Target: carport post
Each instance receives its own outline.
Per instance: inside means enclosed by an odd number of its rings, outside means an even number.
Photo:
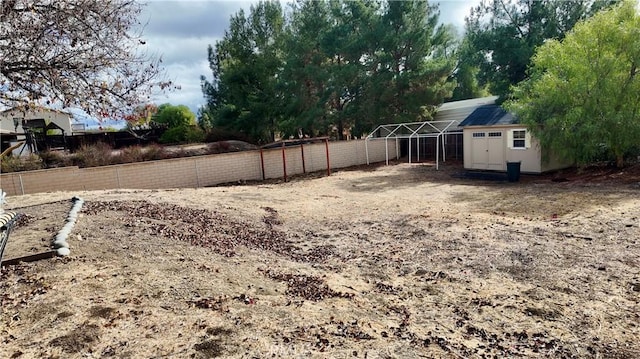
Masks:
[[[411,160],[412,155],[411,148],[412,150],[411,137],[413,135],[409,135],[408,142],[408,163],[412,163]]]
[[[411,146],[411,139],[415,134],[416,138],[416,161],[420,163],[420,133],[419,133],[427,123],[428,122],[423,122],[417,129],[413,130],[412,130],[408,127],[405,124],[405,127],[409,128],[412,132],[410,136],[409,137],[409,142],[410,142],[409,146]],[[411,164],[411,150],[409,150],[409,161]],[[433,127],[433,125],[429,124],[429,126]]]
[[[443,162],[446,162],[446,137],[443,133],[442,138],[442,142],[443,158]]]
[[[440,169],[439,168],[439,136],[436,136],[436,170]]]

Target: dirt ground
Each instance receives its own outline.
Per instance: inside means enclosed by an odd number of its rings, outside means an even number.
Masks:
[[[61,192],[11,197],[5,209],[24,213],[8,242],[4,260],[48,250],[54,235],[63,226],[74,195],[86,201],[70,238],[71,256],[2,267],[0,282],[0,358],[426,358],[639,358],[640,350],[640,167],[619,171],[603,168],[582,172],[568,171],[542,176],[523,176],[518,183],[461,178],[459,164],[449,164],[436,171],[431,164],[376,166],[334,172],[329,178],[318,175],[294,178],[290,181],[178,190],[113,190],[71,193]]]

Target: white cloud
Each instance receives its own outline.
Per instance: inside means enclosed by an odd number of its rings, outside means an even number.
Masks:
[[[195,112],[205,101],[200,86],[200,76],[211,77],[207,56],[207,48],[223,37],[231,16],[243,8],[248,9],[251,2],[240,1],[163,1],[156,0],[148,2],[139,20],[145,25],[143,37],[146,42],[145,48],[149,53],[156,54],[162,58],[168,79],[177,85],[180,89],[153,96],[152,100],[157,104],[170,103],[175,105],[184,104],[191,108]]]
[[[209,63],[204,56],[201,60],[189,64],[175,63],[167,65],[166,69],[169,74],[170,78],[176,85],[180,86],[181,89],[154,96],[153,100],[156,104],[169,103],[176,105],[182,104],[186,105],[195,112],[205,101],[200,85],[200,76],[203,75],[210,77]]]
[[[207,49],[209,45],[213,46],[221,37],[196,37],[164,36],[154,36],[148,38],[147,47],[162,56],[163,63],[168,64],[178,63],[183,64],[191,64],[207,58]]]
[[[440,18],[440,22],[447,24],[452,24],[456,26],[461,34],[464,28],[465,19],[469,14],[471,8],[480,4],[481,0],[439,0]]]

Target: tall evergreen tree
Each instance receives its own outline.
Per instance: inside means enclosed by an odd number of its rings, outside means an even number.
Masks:
[[[248,135],[258,142],[269,142],[274,140],[277,122],[281,114],[281,102],[282,98],[277,89],[277,79],[282,67],[281,45],[284,22],[283,12],[279,2],[261,2],[251,8],[247,17],[242,10],[230,19],[230,26],[223,39],[216,43],[214,47],[208,47],[210,65],[214,79],[210,82],[203,77],[202,82],[203,91],[208,102],[209,113],[214,119],[214,125],[242,132]]]
[[[285,97],[284,105],[285,115],[280,124],[280,128],[284,135],[292,135],[297,134],[299,129],[305,134],[313,137],[327,132],[328,124],[326,120],[326,91],[329,74],[326,64],[327,58],[321,39],[330,30],[330,13],[328,3],[324,1],[299,1],[291,5],[291,10],[290,20],[287,26],[284,44],[284,54],[285,62],[282,73],[280,86]]]
[[[367,100],[371,107],[370,115],[374,122],[403,122],[430,119],[434,110],[446,97],[450,97],[454,85],[446,80],[453,70],[454,60],[447,56],[445,49],[452,37],[451,28],[442,25],[438,26],[438,13],[436,8],[431,6],[425,1],[391,1],[386,3],[374,29],[377,41],[370,68],[367,89]]]
[[[371,30],[375,20],[376,3],[369,1],[339,1],[335,0],[331,3],[331,15],[332,26],[323,39],[323,46],[328,57],[327,62],[330,75],[327,91],[327,99],[328,119],[338,138],[342,139],[346,129],[352,128],[356,121],[363,118],[361,111],[363,91],[367,78],[365,63],[363,59],[371,48]]]
[[[275,131],[285,136],[297,134],[300,128],[306,135],[335,135],[341,139],[348,128],[355,135],[362,135],[380,123],[429,119],[432,112],[446,97],[450,97],[453,86],[448,80],[454,67],[450,49],[454,35],[449,27],[437,26],[438,11],[425,1],[383,2],[375,0],[340,0],[322,1],[298,0],[292,7],[285,27],[279,3],[261,3],[246,17],[242,11],[232,17],[230,27],[222,40],[209,50],[209,59],[214,78],[210,82],[203,78],[203,91],[208,100],[208,111],[202,112],[212,118],[214,125],[242,131],[264,141],[272,138]]]
[[[451,79],[457,83],[450,100],[455,101],[476,98],[490,95],[487,84],[481,85],[478,79],[480,69],[478,64],[482,61],[478,58],[483,55],[476,51],[470,43],[467,37],[462,40],[456,52],[457,64]]]
[[[561,39],[579,21],[589,17],[599,10],[617,2],[617,0],[567,0],[563,1],[547,0],[489,0],[472,9],[470,16],[466,18],[466,39],[473,62],[467,65],[478,68],[478,79],[481,86],[488,85],[491,92],[497,95],[505,95],[509,93],[509,87],[527,78],[527,68],[536,48],[541,45],[548,39]]]

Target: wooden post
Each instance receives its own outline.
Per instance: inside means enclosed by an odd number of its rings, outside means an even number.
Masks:
[[[285,143],[283,140],[282,145],[282,151],[283,167],[284,177],[284,181],[287,182],[287,178],[286,163],[285,145]]]
[[[300,144],[301,149],[302,163],[303,169],[303,173],[306,173],[306,169],[305,160],[303,144]]]
[[[260,148],[260,154],[261,166],[262,176],[262,180],[264,180],[266,179],[265,174],[264,159],[263,154],[263,150],[264,149]]]
[[[330,176],[331,174],[330,165],[329,148],[328,139],[329,138],[325,139],[326,156],[327,168],[327,175]]]

